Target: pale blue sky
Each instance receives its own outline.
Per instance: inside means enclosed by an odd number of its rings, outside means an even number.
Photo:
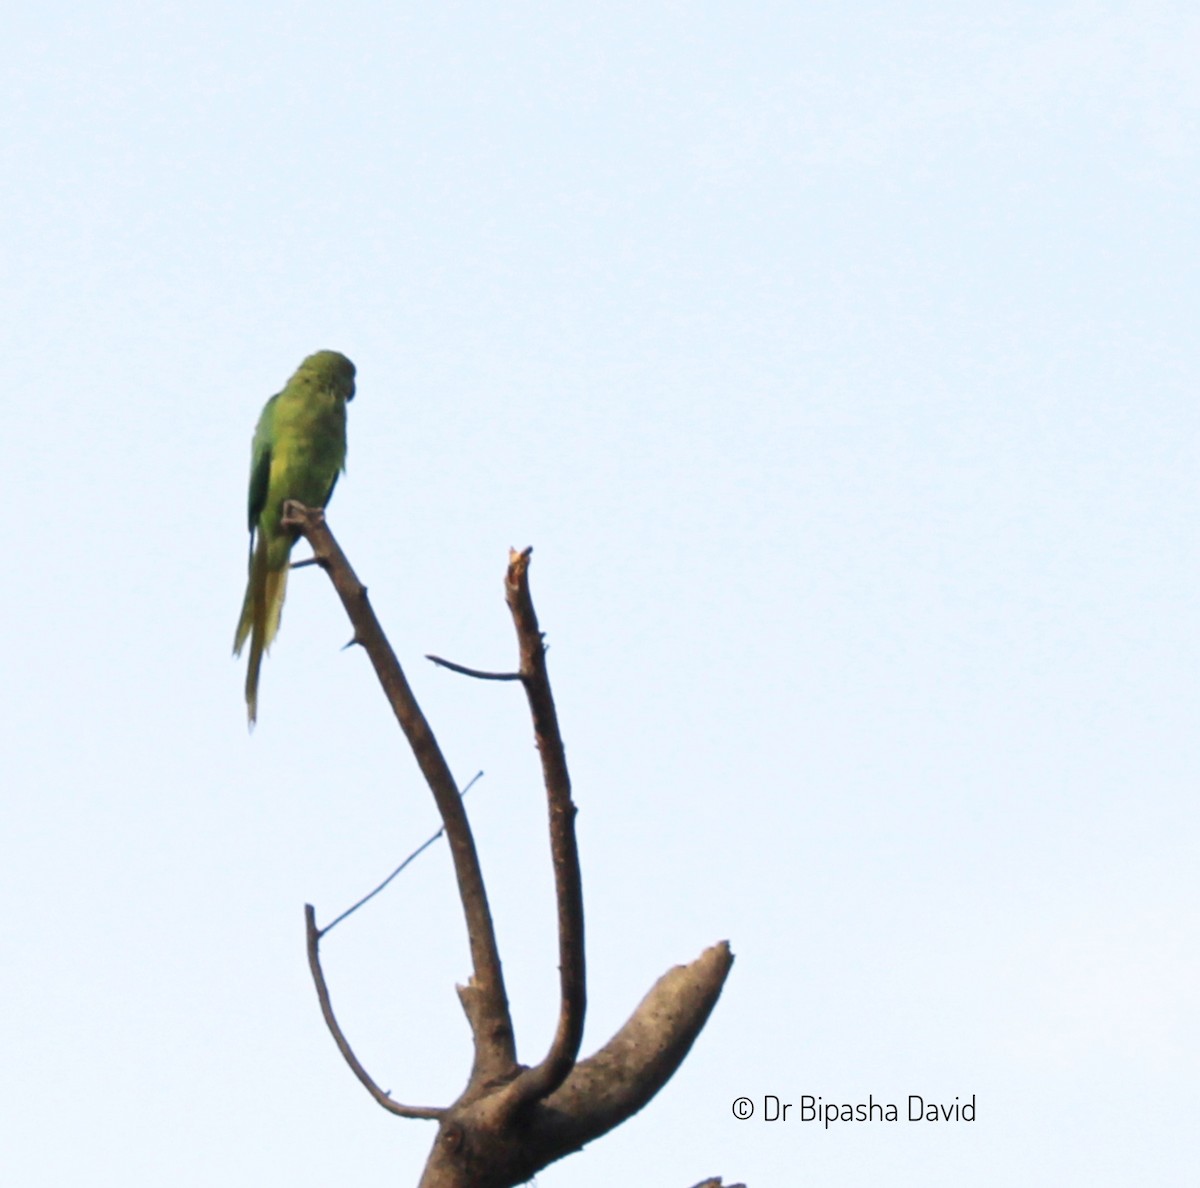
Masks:
[[[722,1001],[681,1073],[637,1120],[537,1178],[543,1188],[635,1182],[684,1188],[710,1173],[767,1185],[1191,1185],[1200,1051],[1197,865],[1197,196],[1200,179],[1200,16],[1186,3],[780,4],[94,4],[73,0],[10,13],[0,57],[5,407],[3,798],[0,846],[6,1020],[0,1028],[0,1180],[20,1187],[415,1184],[434,1128],[380,1111],[344,1067],[321,1023],[303,955],[302,904],[330,919],[428,834],[436,816],[366,663],[323,576],[299,571],[263,682],[259,729],[248,738],[232,636],[244,582],[247,446],[260,406],[311,349],[340,348],[359,365],[348,468],[329,518],[370,592],[459,777],[488,773],[470,797],[525,1059],[538,1059],[554,1025],[556,970],[549,867],[536,760],[520,692],[431,670],[423,652],[502,669],[515,653],[500,586],[508,545],[535,545],[533,579],[579,802],[592,970],[587,1050],[602,1044],[662,971],[727,936],[738,958]],[[402,1100],[441,1105],[462,1087],[470,1046],[452,986],[470,972],[445,850],[438,848],[324,945],[336,1006],[363,1061]],[[732,1118],[733,1097],[842,1100],[977,1097],[974,1125],[771,1125]]]

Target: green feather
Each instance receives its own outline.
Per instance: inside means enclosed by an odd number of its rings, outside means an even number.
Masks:
[[[248,638],[251,646],[246,683],[246,699],[250,725],[256,721],[259,673],[263,657],[278,629],[285,593],[290,554],[298,533],[281,525],[283,502],[293,499],[309,507],[325,507],[346,461],[346,404],[355,395],[355,368],[348,358],[335,351],[320,351],[306,358],[282,390],[266,402],[253,437],[248,507],[251,552],[247,587],[234,642],[234,654],[239,656]]]

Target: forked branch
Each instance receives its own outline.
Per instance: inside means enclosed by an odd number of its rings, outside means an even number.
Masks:
[[[510,552],[505,589],[519,643],[520,663],[518,673],[489,673],[430,657],[447,668],[481,679],[520,681],[528,699],[546,789],[558,918],[560,1005],[556,1031],[544,1059],[529,1069],[517,1064],[511,1020],[490,912],[470,826],[448,767],[367,599],[367,593],[327,528],[323,513],[288,501],[282,522],[308,538],[315,560],[329,575],[354,626],[354,641],[365,649],[437,803],[450,845],[470,942],[474,976],[460,992],[474,1034],[475,1058],[468,1084],[456,1102],[445,1108],[403,1106],[379,1088],[355,1057],[333,1014],[319,958],[320,936],[312,907],[305,908],[310,967],[326,1022],[346,1061],[374,1098],[394,1115],[439,1121],[438,1134],[419,1188],[509,1188],[525,1182],[544,1167],[607,1132],[641,1109],[676,1071],[706,1021],[721,992],[733,960],[727,942],[714,945],[689,964],[673,968],[658,981],[614,1038],[590,1058],[578,1062],[586,1008],[583,902],[571,786],[545,660],[545,647],[528,587],[529,550]]]

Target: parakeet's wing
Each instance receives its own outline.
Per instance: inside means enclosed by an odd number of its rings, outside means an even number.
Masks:
[[[274,432],[274,412],[278,396],[273,396],[264,407],[257,425],[252,445],[252,458],[248,498],[248,524],[252,537],[256,530],[259,517],[265,506],[267,499]]]

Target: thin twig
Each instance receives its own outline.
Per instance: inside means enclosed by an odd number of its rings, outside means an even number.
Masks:
[[[320,564],[320,560],[315,556],[290,562],[290,568],[294,570],[300,568],[312,566]]]
[[[514,1085],[512,1102],[515,1108],[545,1098],[562,1084],[575,1065],[581,1043],[586,1009],[586,981],[582,885],[574,822],[576,808],[571,799],[570,780],[545,661],[545,647],[529,590],[528,569],[532,548],[519,552],[511,549],[505,585],[507,602],[516,628],[520,651],[520,673],[530,706],[548,800],[551,850],[555,881],[559,936],[560,1008],[558,1023],[549,1051],[540,1064],[521,1073]]]
[[[466,923],[474,973],[462,996],[473,1032],[475,1055],[470,1084],[481,1084],[509,1076],[516,1065],[512,1023],[489,904],[471,829],[452,774],[397,659],[369,603],[367,593],[328,528],[323,512],[289,500],[284,503],[282,525],[299,529],[313,548],[314,556],[329,575],[354,628],[354,636],[366,652],[433,796],[445,826]]]
[[[422,853],[436,842],[445,832],[444,825],[405,858],[398,867],[370,892],[335,918],[327,925],[319,931],[319,937],[323,938],[337,925],[381,892],[410,864]],[[460,792],[460,797],[464,797],[484,773],[480,770]]]
[[[322,1013],[328,1028],[337,1046],[350,1068],[379,1104],[392,1113],[407,1118],[440,1120],[446,1113],[445,1108],[407,1106],[392,1100],[388,1094],[379,1088],[358,1060],[340,1028],[334,1014],[319,958],[319,945],[320,935],[315,924],[315,911],[312,905],[306,905],[305,912],[308,956],[310,969],[317,991]]]
[[[435,664],[460,674],[483,680],[502,681],[517,681],[522,679],[520,672],[488,672],[467,667],[432,654],[426,654],[425,658]]]

